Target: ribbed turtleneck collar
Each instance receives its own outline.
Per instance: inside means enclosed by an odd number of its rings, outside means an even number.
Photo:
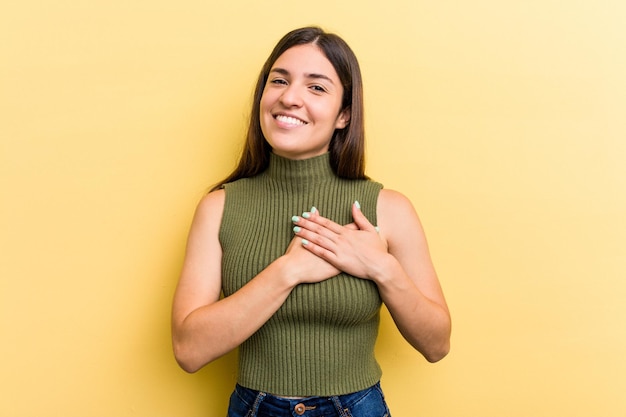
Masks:
[[[293,184],[297,184],[318,183],[330,179],[336,176],[330,164],[330,154],[326,153],[318,156],[302,160],[291,160],[271,153],[269,166],[265,173],[272,179]]]

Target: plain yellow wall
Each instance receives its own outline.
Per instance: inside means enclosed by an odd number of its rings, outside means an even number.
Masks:
[[[206,189],[232,169],[239,149],[256,74],[275,42],[291,28],[314,23],[343,35],[359,56],[365,77],[370,176],[411,197],[425,225],[433,256],[453,314],[453,351],[444,361],[431,366],[407,346],[385,313],[378,350],[387,397],[395,417],[458,417],[625,416],[626,286],[626,11],[623,1],[389,1],[307,2],[116,0],[106,1],[28,0],[4,4],[0,13],[0,231],[1,417],[222,416],[234,381],[234,353],[189,376],[175,366],[170,347],[169,311],[193,208]]]

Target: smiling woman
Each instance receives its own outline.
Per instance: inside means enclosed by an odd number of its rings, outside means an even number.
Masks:
[[[331,63],[315,44],[306,44],[290,48],[278,58],[272,69],[261,100],[260,116],[261,128],[265,138],[275,154],[292,159],[303,159],[320,155],[328,151],[329,145],[335,129],[344,129],[349,121],[349,109],[342,108],[343,96],[343,89],[337,73]]]
[[[257,83],[246,144],[237,169],[200,201],[189,235],[187,251],[173,306],[172,320],[174,352],[182,368],[192,373],[239,346],[239,380],[231,397],[228,417],[314,415],[389,417],[389,411],[380,386],[381,370],[374,353],[382,302],[387,307],[404,338],[431,363],[440,360],[449,352],[450,315],[431,260],[420,221],[407,197],[365,177],[362,87],[360,70],[353,52],[342,39],[313,26],[289,32],[277,45],[263,67]]]

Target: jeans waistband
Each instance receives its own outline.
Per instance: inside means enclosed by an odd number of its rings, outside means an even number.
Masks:
[[[382,394],[380,387],[380,383],[376,383],[375,385],[360,391],[343,395],[323,397],[325,396],[313,396],[301,398],[287,398],[260,391],[247,388],[237,384],[235,388],[235,393],[241,400],[247,404],[253,416],[276,415],[300,415],[313,417],[317,416],[332,415],[346,417],[351,415],[347,410],[352,408],[356,404],[367,396],[373,391],[377,391]]]

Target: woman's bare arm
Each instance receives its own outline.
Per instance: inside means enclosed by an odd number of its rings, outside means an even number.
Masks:
[[[284,255],[276,260],[239,290],[228,297],[220,299],[222,282],[221,271],[222,251],[218,237],[224,205],[225,190],[217,190],[205,196],[199,204],[190,230],[184,263],[174,298],[172,312],[172,336],[175,357],[182,368],[189,372],[195,372],[208,363],[233,350],[260,328],[282,305],[294,287],[301,282],[317,282],[335,275],[339,272],[327,263],[309,253],[294,241]]]
[[[448,354],[450,346],[451,321],[449,311],[438,279],[431,260],[425,235],[417,214],[409,200],[401,194],[390,190],[382,190],[378,203],[378,223],[381,234],[388,244],[389,257],[382,261],[384,266],[376,278],[380,293],[398,328],[406,340],[432,362],[438,361]]]
[[[378,229],[367,220],[357,204],[352,205],[354,224],[341,226],[319,215],[312,215],[308,218],[299,218],[297,224],[302,229],[296,234],[305,240],[303,247],[339,269],[355,276],[374,281],[377,285],[382,298],[404,338],[432,363],[441,359],[449,352],[451,323],[449,311],[431,260],[425,236],[417,215],[409,200],[400,193],[389,190],[381,190],[377,207]]]

